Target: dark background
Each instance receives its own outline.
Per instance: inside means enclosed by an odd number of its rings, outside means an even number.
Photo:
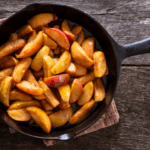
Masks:
[[[49,150],[47,149],[56,150],[94,150],[99,150],[97,149],[106,150],[123,150],[121,149],[130,150],[149,150],[150,144],[150,54],[145,54],[143,55],[135,56],[124,60],[122,64],[118,86],[115,96],[115,100],[120,116],[120,122],[117,124],[112,126],[65,142],[60,143],[51,147],[47,147],[44,145],[42,140],[33,138],[23,135],[19,133],[10,134],[8,127],[0,120],[0,150]],[[150,0],[73,0],[48,0],[31,0],[10,0],[0,0],[0,18],[10,17],[9,16],[23,8],[27,5],[36,2],[45,2],[63,4],[69,5],[84,11],[90,15],[98,21],[119,44],[127,44],[141,40],[149,37],[150,33]]]

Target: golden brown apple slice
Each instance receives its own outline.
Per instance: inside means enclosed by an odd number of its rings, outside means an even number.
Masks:
[[[68,83],[70,79],[70,75],[68,74],[62,74],[58,75],[50,77],[44,78],[44,81],[47,85],[48,86],[55,88],[56,87],[67,84]]]
[[[91,112],[95,105],[95,101],[93,100],[91,100],[84,105],[70,118],[69,123],[72,124],[76,124],[82,120],[87,116],[89,112]]]
[[[41,99],[42,108],[46,111],[53,110],[53,108],[44,98],[42,101]]]
[[[35,39],[37,35],[35,30],[33,30],[29,36],[27,40],[27,43],[29,43]]]
[[[4,68],[13,67],[17,65],[19,61],[15,58],[12,56],[4,56],[4,57],[0,59],[0,68]]]
[[[33,95],[39,95],[43,94],[43,89],[38,86],[37,86],[34,84],[30,82],[24,80],[19,83],[16,83],[17,88],[26,93]]]
[[[63,110],[60,110],[54,113],[49,116],[50,120],[51,120],[52,128],[55,128],[63,125],[68,122],[70,118],[73,114],[73,111],[71,107],[68,108]]]
[[[41,26],[40,29],[41,30],[44,32],[46,32],[44,31],[50,28],[48,25],[44,25],[46,26]]]
[[[82,30],[81,33],[78,38],[77,41],[78,44],[81,45],[85,37],[84,32]]]
[[[93,61],[93,60],[89,58],[81,46],[80,46],[75,40],[71,46],[71,53],[72,57],[76,63],[84,67],[88,68],[92,66],[94,62]]]
[[[71,31],[67,21],[65,20],[63,20],[61,24],[61,29],[66,35],[70,41],[74,41],[75,37],[75,36]]]
[[[54,17],[53,14],[49,13],[40,13],[42,14],[38,14],[34,16],[29,20],[28,19],[28,23],[32,28],[36,28],[42,26],[47,25],[49,22],[54,21]]]
[[[38,83],[34,76],[30,70],[27,70],[24,76],[24,80],[28,81],[35,84],[37,87],[38,85]]]
[[[10,118],[11,118],[17,121],[28,121],[32,119],[30,113],[29,114],[26,110],[26,108],[20,108],[22,109],[8,110],[7,111],[7,112]]]
[[[76,63],[73,64],[76,66],[76,71],[73,75],[73,76],[78,77],[83,76],[87,74],[87,68],[84,67]]]
[[[48,56],[49,55],[52,59],[54,56],[54,54],[52,50],[50,49]]]
[[[60,28],[60,26],[58,25],[54,25],[53,28],[61,29]]]
[[[9,98],[10,100],[14,100],[25,101],[31,101],[32,99],[33,98],[29,95],[17,89],[13,89],[10,93]]]
[[[78,78],[82,85],[84,85],[90,81],[93,81],[95,77],[94,74],[94,72],[92,71],[86,75],[79,78]]]
[[[48,55],[49,51],[49,47],[45,46],[43,46],[37,53],[33,60],[31,64],[31,68],[36,71],[38,71],[42,68],[43,64],[43,57],[47,55]]]
[[[27,35],[33,31],[32,27],[30,25],[26,25],[20,29],[19,34],[18,32],[19,37],[23,37]]]
[[[94,83],[94,98],[95,102],[97,102],[102,101],[105,97],[105,88],[103,82],[101,78],[95,78]]]
[[[104,53],[100,51],[96,51],[95,53],[94,51],[94,73],[95,77],[102,77],[105,73],[107,69],[106,59]]]
[[[13,77],[8,77],[10,76],[6,77],[3,81],[0,86],[0,100],[4,105],[8,107],[9,105],[9,96],[11,88],[12,80],[13,82]]]
[[[64,85],[57,87],[58,90],[62,100],[65,102],[69,102],[70,96],[70,86],[71,85],[68,84]]]
[[[65,50],[69,50],[70,46],[70,45],[69,41],[67,37],[61,30],[54,28],[50,28],[46,30],[45,33],[49,36],[55,41],[56,41],[57,44],[61,46],[61,47],[67,49]]]
[[[54,20],[58,20],[59,18],[55,13],[54,16]]]
[[[94,37],[90,37],[86,39],[85,39],[82,44],[82,47],[86,54],[92,59],[93,59],[94,47],[95,44]]]
[[[32,61],[31,57],[26,57],[28,58],[25,58],[21,60],[20,61],[15,67],[12,75],[14,79],[15,82],[20,82],[22,79],[25,73],[30,66],[30,65]]]
[[[6,76],[11,76],[12,72],[13,74],[14,67],[9,67],[11,68],[7,68],[0,71],[0,80],[4,79]]]
[[[43,45],[45,45],[49,47],[51,49],[56,49],[57,47],[57,43],[49,37],[44,33],[43,34],[44,38]]]
[[[77,104],[80,106],[84,105],[86,103],[92,98],[94,90],[94,86],[92,81],[89,82],[84,86],[82,94],[78,100]]]
[[[32,101],[16,101],[11,104],[9,108],[9,110],[18,109],[32,106],[41,107],[41,105],[38,101],[34,100],[30,100]]]
[[[34,40],[26,44],[23,48],[19,55],[16,55],[17,58],[23,58],[31,56],[35,54],[41,47],[43,43],[43,31],[39,31],[39,32]]]
[[[81,32],[83,28],[82,26],[78,25],[77,25],[73,27],[72,32],[75,36],[74,40],[76,40],[79,35]]]
[[[40,87],[44,90],[44,94],[46,97],[47,102],[53,107],[55,108],[56,107],[59,105],[59,102],[53,91],[42,81],[40,81],[38,82]]]
[[[8,41],[11,42],[12,42],[18,39],[18,34],[16,33],[11,33],[11,34]]]
[[[50,110],[46,111],[45,111],[48,116],[54,113],[54,111]]]
[[[43,69],[39,71],[33,71],[33,75],[38,79],[43,78],[44,77],[44,73]]]
[[[46,98],[44,94],[40,95],[34,95],[33,97],[38,100],[42,100]]]
[[[43,66],[44,74],[44,78],[49,77],[53,76],[52,75],[51,70],[53,67],[54,65],[55,67],[55,62],[53,60],[50,56],[44,56],[43,59]]]
[[[54,49],[54,54],[60,54],[61,53],[60,48],[61,47],[56,47],[58,48]]]
[[[29,107],[26,109],[29,113],[30,113],[32,117],[35,121],[42,129],[44,131],[48,134],[50,133],[51,129],[51,122],[47,114],[41,109],[37,107],[33,106]]]
[[[70,99],[70,103],[74,103],[78,100],[82,93],[83,89],[81,82],[77,79],[74,79],[71,87],[71,92]]]
[[[66,51],[62,53],[58,61],[55,66],[51,69],[52,74],[58,74],[63,72],[70,66],[71,60],[71,56],[69,52],[67,51]]]
[[[0,58],[1,58],[14,52],[20,49],[25,46],[26,42],[24,39],[17,39],[17,40],[9,42],[8,42],[4,44],[0,47]]]

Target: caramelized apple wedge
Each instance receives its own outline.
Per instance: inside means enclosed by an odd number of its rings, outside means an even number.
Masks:
[[[19,61],[14,57],[12,56],[4,56],[4,57],[0,59],[0,68],[4,68],[13,67],[17,65]]]
[[[60,26],[58,25],[54,25],[53,28],[61,29],[60,28]]]
[[[19,34],[18,32],[19,37],[23,37],[27,35],[33,31],[33,30],[30,25],[26,25],[20,29]]]
[[[73,111],[71,107],[68,108],[63,110],[60,110],[54,113],[49,116],[50,120],[51,120],[52,128],[56,128],[63,125],[68,122],[70,118],[73,114]]]
[[[70,118],[69,123],[72,124],[77,124],[78,123],[85,118],[88,114],[89,113],[91,112],[95,105],[95,101],[93,100],[91,100],[84,105]]]
[[[41,99],[42,108],[46,111],[53,110],[53,108],[44,98],[42,101]]]
[[[42,100],[46,98],[44,94],[40,95],[34,95],[33,97],[38,100]]]
[[[60,48],[61,47],[56,47],[58,48],[54,49],[54,54],[58,55],[59,54],[61,53]]]
[[[77,41],[77,42],[80,46],[84,40],[85,36],[83,31],[81,31],[81,33],[78,38]]]
[[[29,115],[31,114],[26,111],[26,108],[20,108],[22,109],[8,110],[7,111],[7,112],[10,118],[14,119],[12,120],[21,121],[28,121],[32,119],[31,115]]]
[[[105,89],[104,84],[101,78],[95,78],[94,83],[94,98],[95,102],[97,102],[102,101],[105,97]]]
[[[94,37],[90,37],[86,39],[85,39],[82,44],[82,47],[85,52],[89,57],[89,58],[93,59],[94,47],[95,44]]]
[[[33,41],[36,37],[37,35],[35,30],[33,30],[29,36],[27,40],[27,43],[29,43]]]
[[[63,20],[61,24],[61,29],[66,35],[70,41],[74,41],[75,37],[75,36],[71,31],[69,26],[66,20]]]
[[[55,65],[51,70],[52,74],[58,74],[63,72],[70,66],[71,60],[71,56],[69,52],[67,51],[66,51],[62,53],[58,61]]]
[[[54,16],[54,20],[58,20],[59,18],[55,13]]]
[[[76,67],[76,71],[73,75],[73,76],[78,77],[83,76],[87,74],[87,68],[84,67],[76,63],[74,63],[75,67]]]
[[[16,101],[12,103],[8,109],[9,110],[18,109],[32,106],[41,107],[41,105],[38,101],[34,100],[30,100],[32,101]]]
[[[27,57],[27,58],[22,59],[15,67],[12,75],[14,79],[15,82],[20,82],[22,79],[25,73],[29,67],[32,61],[31,57]]]
[[[69,66],[65,72],[66,73],[67,73],[71,75],[75,75],[77,70],[76,67],[76,65],[75,64],[71,62]]]
[[[19,55],[16,55],[17,58],[23,58],[31,56],[35,54],[41,47],[43,43],[43,33],[44,32],[40,31],[39,32],[34,40],[26,44],[23,48]]]
[[[76,63],[86,68],[88,68],[92,66],[94,62],[92,61],[94,60],[90,59],[82,48],[76,41],[74,41],[71,47],[71,53],[72,57]]]
[[[62,75],[58,75],[50,77],[44,78],[44,83],[45,81],[46,85],[54,88],[59,86],[67,84],[69,82],[70,78],[69,74],[60,74]]]
[[[47,55],[48,55],[49,51],[49,47],[45,46],[43,46],[37,53],[33,60],[31,64],[31,68],[36,71],[38,71],[42,68],[43,64],[43,57]]]
[[[4,105],[8,107],[9,105],[9,95],[11,87],[12,81],[13,81],[13,77],[9,77],[9,76],[5,78],[2,82],[0,86],[0,100]]]
[[[13,72],[14,68],[15,67],[9,67],[11,68],[7,68],[0,71],[0,80],[4,79],[6,76],[11,76]]]
[[[86,103],[92,98],[94,90],[94,86],[92,81],[89,82],[84,86],[82,94],[78,100],[77,104],[80,106],[84,105]]]
[[[54,56],[54,54],[52,50],[50,48],[48,56],[49,55],[52,59]]]
[[[95,77],[102,77],[105,73],[107,69],[106,59],[104,53],[100,51],[96,51],[95,53],[94,51],[94,73]]]
[[[46,97],[47,102],[53,107],[55,108],[56,107],[59,105],[59,102],[53,91],[42,81],[40,81],[38,82],[40,87],[43,89],[44,93],[44,94]]]
[[[81,82],[77,79],[74,79],[71,87],[71,92],[70,99],[70,103],[74,103],[78,100],[82,93],[83,89]]]
[[[44,77],[44,73],[43,69],[39,71],[33,71],[33,75],[38,79],[43,78]]]
[[[57,44],[61,46],[61,47],[67,49],[65,50],[69,50],[70,46],[70,45],[69,41],[67,37],[61,30],[54,28],[50,28],[46,30],[45,33],[55,41],[56,41]]]
[[[17,101],[15,100],[22,101],[31,101],[32,99],[33,98],[29,95],[17,89],[13,89],[10,93],[9,98],[10,100],[14,100]]]
[[[18,39],[18,34],[16,33],[11,33],[11,34],[8,41],[11,42],[12,42]]]
[[[32,28],[36,28],[42,26],[47,25],[49,22],[54,21],[54,17],[53,14],[49,13],[40,13],[42,14],[38,14],[34,16],[29,20],[28,19],[28,23]]]
[[[22,91],[29,94],[34,95],[42,95],[43,93],[43,89],[38,86],[37,86],[34,84],[30,82],[24,80],[19,83],[16,83],[16,87]]]
[[[77,25],[73,27],[72,32],[75,36],[74,40],[76,40],[79,35],[81,32],[83,28],[82,26],[78,25]]]
[[[44,131],[48,134],[50,133],[51,129],[51,122],[47,114],[41,109],[37,107],[33,106],[29,107],[25,109],[30,113],[32,117],[35,121],[42,129]]]

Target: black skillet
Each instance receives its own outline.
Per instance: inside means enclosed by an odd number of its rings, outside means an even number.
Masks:
[[[7,41],[8,37],[9,37],[10,33],[14,32],[22,26],[26,24],[28,19],[35,15],[39,13],[49,12],[50,13],[54,13],[60,18],[66,19],[77,24],[81,25],[93,35],[101,46],[98,49],[103,51],[105,54],[109,71],[109,75],[104,79],[106,88],[106,97],[103,102],[97,104],[93,111],[88,117],[78,124],[73,126],[69,125],[61,127],[52,131],[49,135],[45,134],[39,127],[29,126],[27,123],[17,122],[13,120],[7,115],[6,111],[6,107],[0,104],[0,118],[11,127],[16,130],[24,134],[34,137],[44,139],[66,140],[70,139],[79,133],[88,128],[98,120],[105,112],[109,106],[111,102],[116,89],[118,80],[121,63],[124,59],[130,56],[139,54],[148,53],[150,50],[150,38],[139,42],[127,45],[120,45],[116,43],[102,26],[96,21],[91,17],[85,13],[77,9],[73,8],[69,6],[52,4],[41,4],[33,4],[29,5],[6,20],[0,27],[0,45]]]

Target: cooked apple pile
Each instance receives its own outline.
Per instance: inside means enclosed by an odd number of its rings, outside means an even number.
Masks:
[[[76,25],[71,29],[67,21],[63,20],[60,25],[56,24],[52,28],[48,26],[49,22],[59,19],[55,14],[47,13],[41,13],[31,18],[25,26],[20,29],[17,33],[11,33],[10,37],[7,42],[0,47],[0,102],[8,108],[7,111],[8,115],[13,119],[17,121],[28,121],[29,125],[38,124],[48,135],[52,129],[61,126],[68,122],[74,124],[78,123],[90,113],[94,107],[96,102],[102,101],[105,97],[105,90],[102,77],[107,76],[109,72],[107,67],[106,60],[104,53],[95,49],[95,41],[94,37],[89,37],[85,38],[83,28],[82,26]],[[72,106],[73,102],[77,104],[79,108],[76,112],[73,111]],[[55,109],[57,107],[60,109]]]

